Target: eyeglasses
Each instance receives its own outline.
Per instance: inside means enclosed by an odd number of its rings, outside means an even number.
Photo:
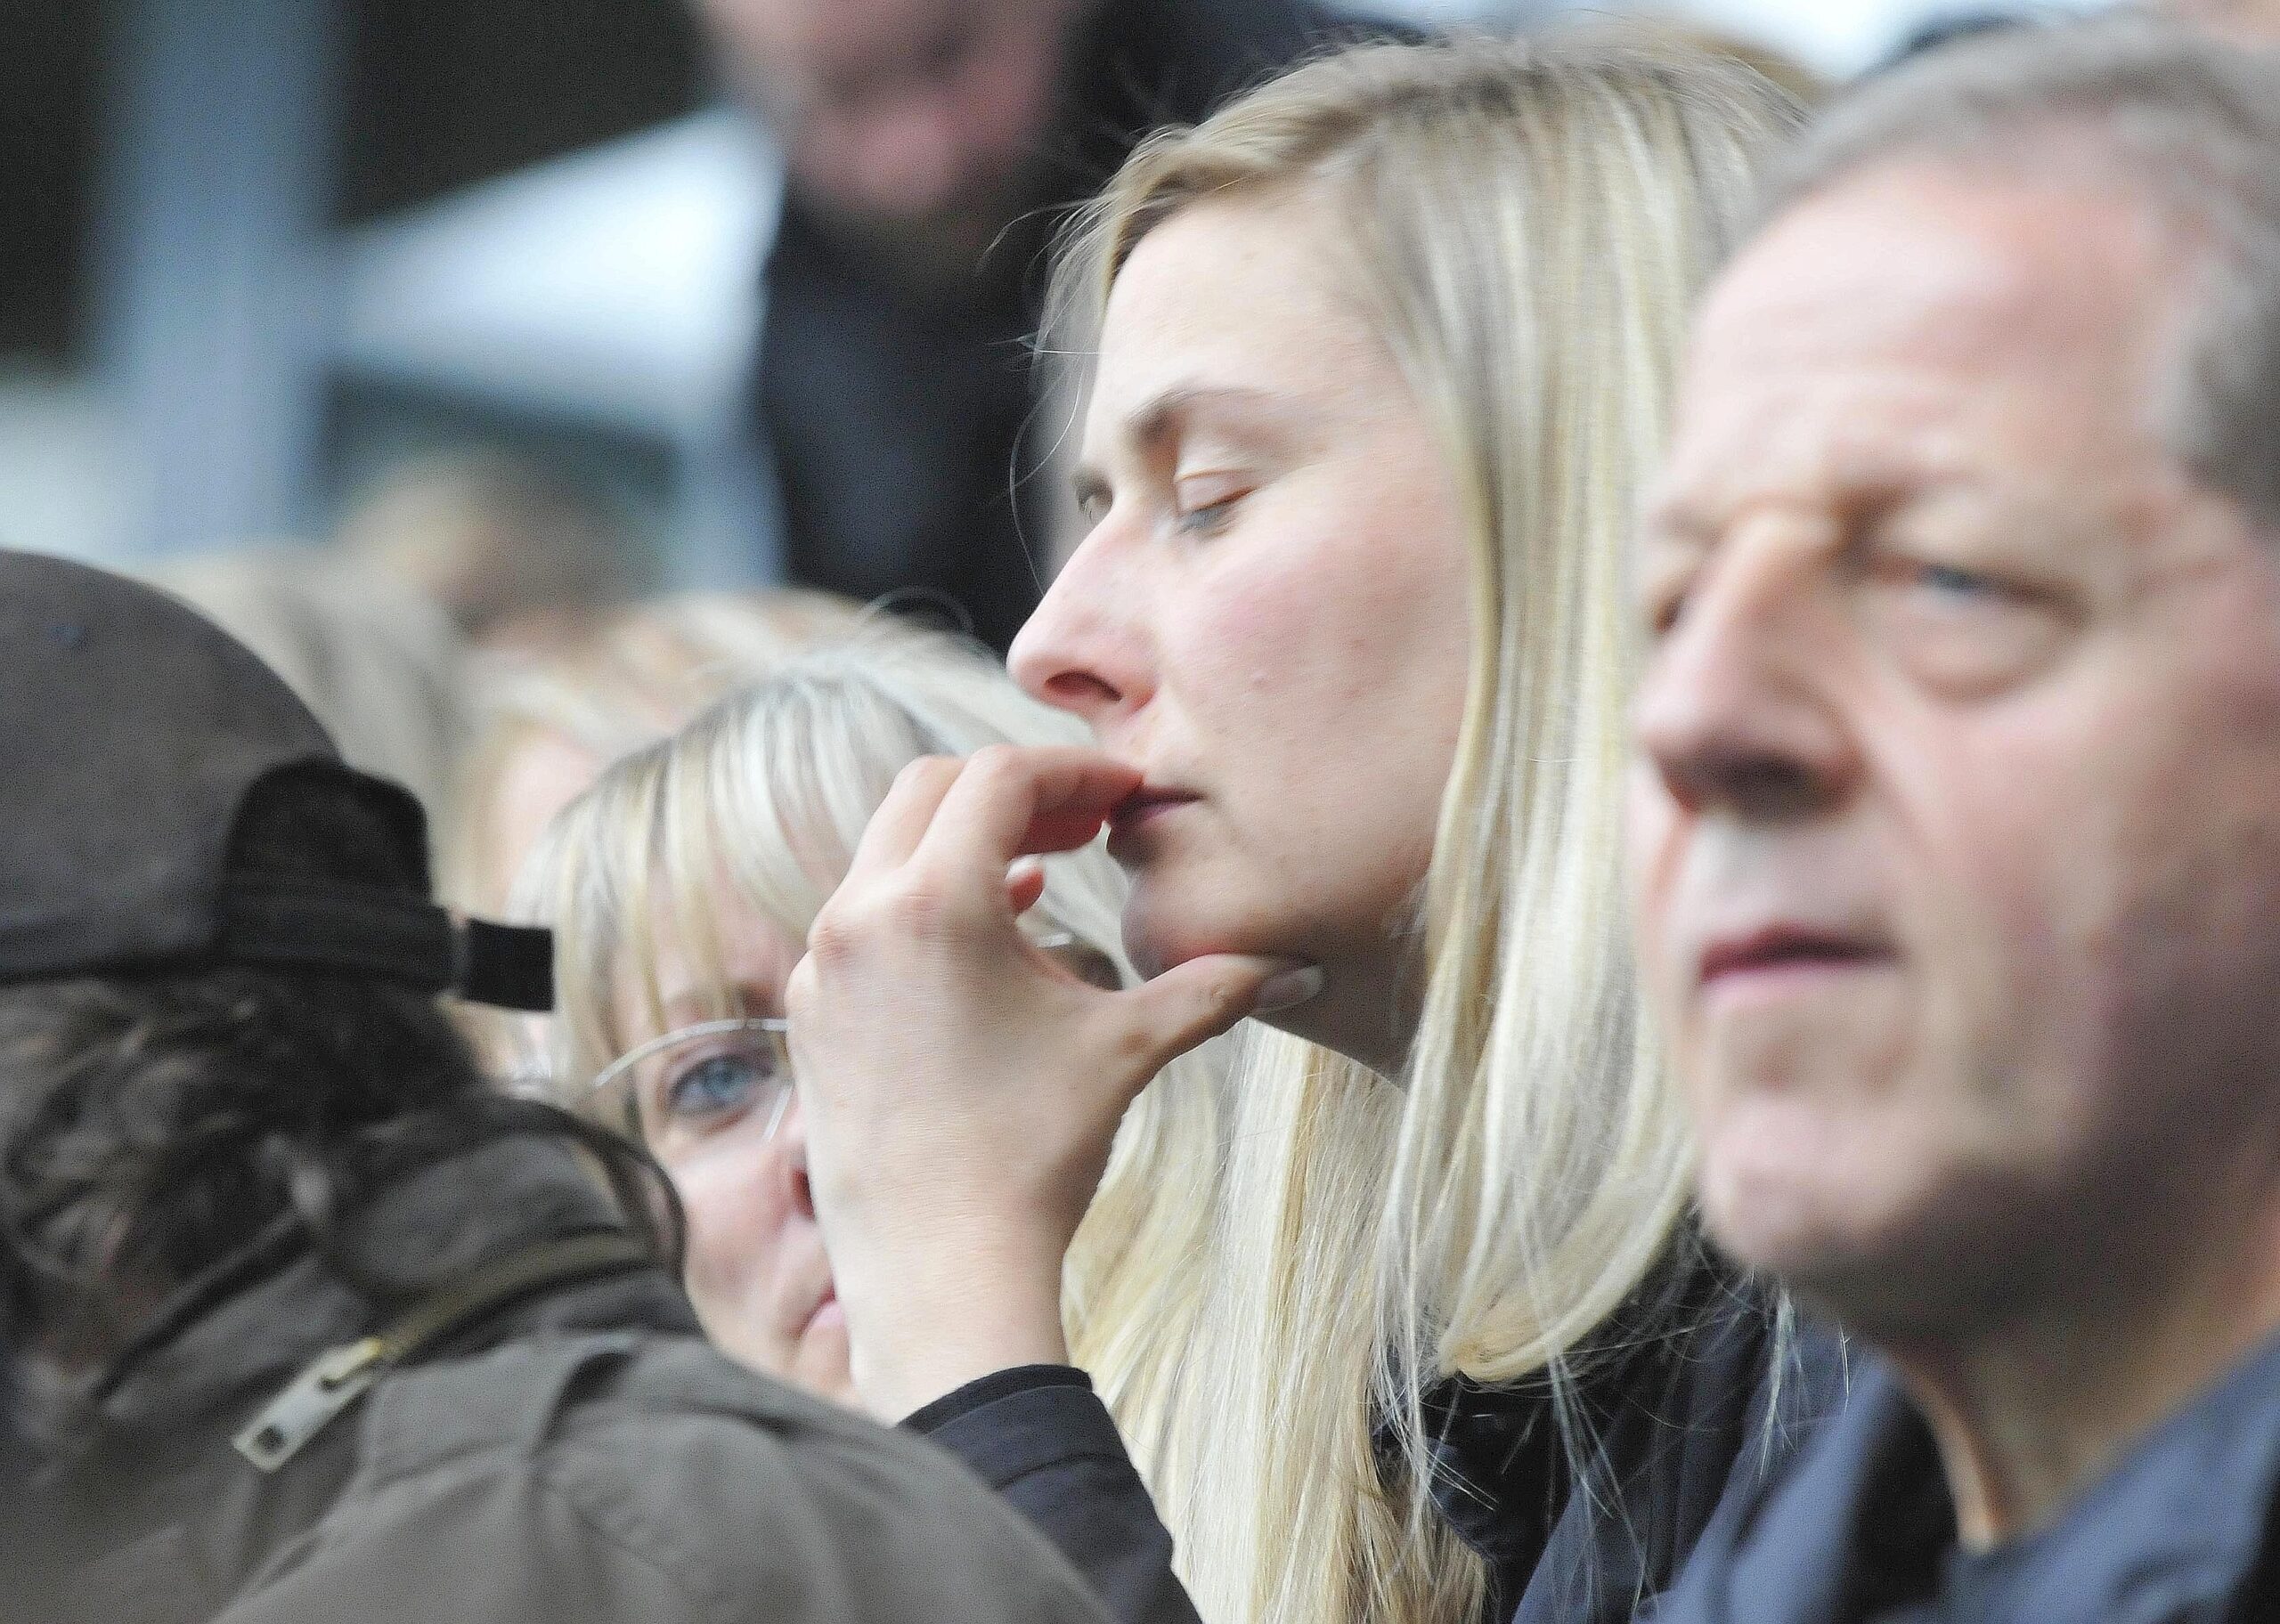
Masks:
[[[594,1097],[623,1084],[628,1125],[639,1128],[645,1110],[695,1120],[763,1113],[762,1140],[771,1138],[780,1126],[794,1090],[785,1019],[753,1017],[710,1019],[678,1028],[637,1045],[600,1070],[589,1086]]]
[[[772,1138],[780,1126],[794,1091],[786,1020],[772,1017],[731,1017],[702,1021],[663,1034],[624,1052],[598,1072],[589,1085],[590,1095],[598,1099],[607,1091],[624,1085],[624,1110],[629,1127],[639,1133],[645,1110],[693,1121],[763,1114],[762,1140]],[[1121,982],[1113,962],[1067,932],[1038,936],[1034,944],[1079,978],[1113,991]]]

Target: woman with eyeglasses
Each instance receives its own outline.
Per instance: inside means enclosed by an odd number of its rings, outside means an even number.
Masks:
[[[848,1336],[806,1182],[804,1132],[784,1046],[781,993],[817,912],[839,882],[869,816],[905,765],[925,755],[965,755],[989,744],[1063,744],[1083,739],[1081,725],[1023,696],[994,662],[946,637],[884,624],[796,659],[771,679],[721,702],[673,735],[619,761],[553,822],[517,881],[513,910],[556,927],[558,1011],[544,1075],[563,1102],[642,1140],[671,1174],[688,1215],[687,1285],[709,1335],[733,1358],[827,1397],[853,1403]],[[1151,1263],[1201,1246],[1209,1181],[1218,1159],[1217,1063],[1201,1053],[1177,1061],[1146,1091],[1119,1136],[1093,1216],[1071,1252],[1063,1304],[1066,1333],[1121,1420],[1144,1434],[1183,1327],[1182,1300]],[[1024,923],[1042,961],[1071,978],[1114,987],[1133,978],[1117,940],[1125,884],[1112,859],[1095,848],[1045,865],[1042,898]]]

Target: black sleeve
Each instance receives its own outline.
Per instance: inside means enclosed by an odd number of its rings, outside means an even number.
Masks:
[[[1084,1373],[1067,1366],[1031,1366],[992,1373],[929,1404],[902,1424],[956,1454],[1041,1530],[1065,1555],[1124,1624],[1201,1624],[1195,1610],[1171,1569],[1172,1543],[1109,1415]]]

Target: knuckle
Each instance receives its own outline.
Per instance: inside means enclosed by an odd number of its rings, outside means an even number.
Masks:
[[[996,780],[1008,776],[1019,765],[1021,753],[1014,746],[1002,743],[994,743],[979,747],[967,759],[966,770],[986,779]]]
[[[1145,1068],[1152,1064],[1159,1045],[1154,1033],[1141,1025],[1128,1023],[1116,1027],[1110,1041],[1112,1061],[1120,1071]]]
[[[1214,977],[1206,986],[1203,994],[1206,1008],[1216,1018],[1226,1018],[1242,1013],[1248,1010],[1256,995],[1252,986],[1243,978],[1233,976]]]
[[[808,956],[794,971],[794,980],[799,980],[804,971],[804,985],[811,988],[817,972],[813,965],[836,966],[846,962],[858,952],[863,933],[859,926],[843,910],[827,908],[818,914],[807,936]]]
[[[1244,978],[1233,974],[1217,974],[1198,982],[1188,1007],[1191,1026],[1202,1027],[1223,1027],[1249,1011],[1255,995]]]
[[[934,755],[916,758],[905,764],[897,773],[893,786],[897,791],[910,792],[923,788],[957,772],[958,765],[954,758]]]

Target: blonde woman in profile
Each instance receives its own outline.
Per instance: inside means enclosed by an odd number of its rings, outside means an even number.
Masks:
[[[1742,66],[1665,42],[1369,47],[1317,61],[1135,152],[1075,240],[1063,285],[1098,336],[1077,483],[1092,526],[1012,654],[1022,686],[1092,724],[1097,751],[996,751],[914,767],[883,804],[788,989],[810,1171],[866,1405],[956,1449],[1049,1531],[1124,1618],[1236,1624],[1454,1624],[1624,1619],[1667,1586],[1717,1506],[1779,1460],[1827,1388],[1826,1345],[1793,1368],[1775,1303],[1703,1253],[1690,1217],[1690,1145],[1634,995],[1618,834],[1633,623],[1624,562],[1636,488],[1657,456],[1688,308],[1794,117],[1787,97]],[[1058,1317],[1061,1271],[1126,1101],[1171,1055],[1251,1011],[1280,1029],[1234,1075],[1227,1168],[1206,1246],[1152,1260],[1191,1298],[1156,1425],[1121,1441],[1071,1365]],[[1079,848],[1102,831],[1133,881],[1123,938],[1149,982],[1111,994],[1058,973],[1020,931],[1034,854]]]
[[[1069,745],[1084,741],[1082,725],[1022,695],[993,658],[943,635],[884,622],[818,647],[699,716],[679,733],[619,760],[553,822],[517,881],[512,910],[557,930],[554,1066],[565,1104],[643,1140],[673,1179],[688,1220],[685,1279],[707,1334],[733,1358],[827,1397],[853,1403],[845,1328],[805,1182],[802,1121],[781,1055],[781,990],[818,910],[843,875],[867,819],[904,766],[928,754],[966,754],[991,744]],[[1128,1115],[1091,1214],[1073,1241],[1059,1309],[1066,1336],[1122,1422],[1139,1435],[1155,1427],[1189,1299],[1156,1263],[1201,1249],[1218,1148],[1218,1067],[1207,1052],[1174,1060]],[[1062,971],[1110,987],[1133,978],[1117,939],[1125,883],[1112,859],[1093,849],[1047,863],[1030,927]]]

